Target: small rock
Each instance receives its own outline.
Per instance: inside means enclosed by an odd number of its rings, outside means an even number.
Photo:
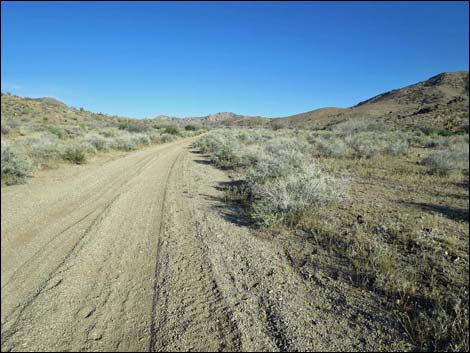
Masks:
[[[95,331],[91,334],[91,338],[96,341],[99,340],[101,340],[102,336],[102,333],[98,331]]]

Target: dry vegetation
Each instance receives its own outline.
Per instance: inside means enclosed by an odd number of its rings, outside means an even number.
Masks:
[[[468,132],[452,133],[448,130],[419,127],[411,129],[394,129],[381,123],[356,121],[338,124],[318,131],[299,130],[235,129],[213,131],[201,138],[195,145],[218,166],[227,170],[236,179],[226,190],[226,201],[241,203],[258,234],[276,235],[299,232],[307,237],[312,250],[305,250],[309,255],[298,260],[315,271],[313,279],[325,276],[345,283],[345,303],[352,302],[352,294],[357,287],[373,291],[382,305],[395,313],[396,322],[407,335],[416,349],[436,351],[468,351],[469,317],[469,261],[468,204],[469,143]]]
[[[2,136],[1,151],[1,174],[2,184],[12,185],[25,182],[27,177],[32,176],[36,169],[55,167],[61,160],[76,164],[85,163],[88,157],[99,153],[113,150],[130,151],[153,144],[166,143],[174,140],[180,136],[193,136],[202,132],[191,126],[183,130],[173,126],[154,125],[150,120],[137,120],[92,113],[81,109],[70,108],[63,104],[49,99],[42,99],[38,100],[18,97],[7,94],[2,94],[1,104],[1,132]]]

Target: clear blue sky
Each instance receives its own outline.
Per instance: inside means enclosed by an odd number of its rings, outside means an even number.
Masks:
[[[322,2],[181,2],[177,3],[147,2],[1,2],[1,89],[22,96],[53,96],[73,106],[93,111],[135,117],[153,117],[159,114],[178,116],[199,116],[221,111],[232,111],[242,114],[274,117],[288,115],[327,106],[347,107],[381,92],[420,81],[444,71],[468,70],[469,54],[469,6],[467,2],[368,2]]]

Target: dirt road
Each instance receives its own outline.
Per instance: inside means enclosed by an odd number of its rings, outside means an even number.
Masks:
[[[376,312],[384,321],[372,320],[359,309],[352,313],[342,309],[340,294],[305,278],[296,268],[282,243],[255,236],[237,215],[237,209],[223,202],[222,183],[227,182],[227,177],[190,148],[191,140],[186,139],[132,153],[118,159],[72,168],[63,173],[52,171],[45,176],[34,178],[26,185],[2,188],[1,247],[1,297],[2,351],[128,351],[275,350],[371,350],[379,348],[400,349],[400,344],[391,345],[397,334],[389,326],[387,313]]]

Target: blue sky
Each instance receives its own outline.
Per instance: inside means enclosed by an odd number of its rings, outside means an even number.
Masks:
[[[467,2],[224,2],[1,2],[1,91],[29,97],[53,96],[70,105],[97,112],[143,118],[163,114],[175,116],[200,116],[221,111],[232,111],[241,114],[275,117],[288,115],[328,106],[347,107],[379,93],[423,80],[444,71],[468,70],[469,54],[469,6]]]

